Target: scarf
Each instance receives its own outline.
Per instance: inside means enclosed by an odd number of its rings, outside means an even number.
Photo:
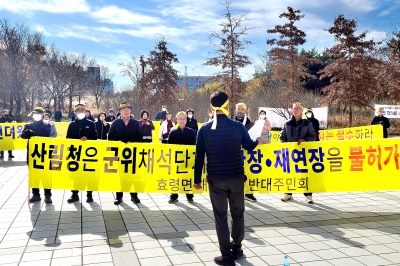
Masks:
[[[167,132],[169,133],[171,129],[172,128],[173,128],[172,120],[167,120]]]

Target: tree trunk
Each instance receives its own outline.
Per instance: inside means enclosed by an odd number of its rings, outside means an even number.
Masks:
[[[351,127],[352,126],[353,112],[351,104],[349,107],[349,127]]]
[[[13,109],[14,105],[13,107],[14,100],[12,95],[10,95],[9,106],[9,110],[13,112],[14,111],[14,107]]]
[[[69,101],[69,109],[68,113],[70,113],[72,110],[72,86],[70,86]]]

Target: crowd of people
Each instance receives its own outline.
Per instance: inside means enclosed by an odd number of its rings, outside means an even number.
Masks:
[[[167,111],[167,106],[163,106],[152,122],[148,111],[142,109],[139,120],[135,119],[131,112],[132,108],[130,104],[125,102],[120,104],[119,113],[115,115],[113,110],[108,110],[108,115],[104,112],[99,113],[96,120],[92,117],[90,110],[81,104],[76,105],[67,131],[66,138],[84,141],[89,140],[97,140],[120,141],[126,143],[151,143],[155,134],[162,143],[176,145],[196,145],[196,152],[194,174],[194,189],[202,189],[202,175],[204,164],[207,164],[207,179],[211,201],[213,208],[217,233],[221,255],[213,259],[217,265],[235,265],[233,261],[243,256],[242,243],[244,236],[244,200],[256,203],[257,200],[253,194],[244,194],[244,184],[247,180],[242,163],[241,148],[252,152],[258,145],[271,144],[271,124],[266,117],[266,111],[260,110],[257,123],[263,123],[260,135],[256,140],[252,140],[248,132],[255,124],[248,116],[248,109],[245,103],[236,103],[234,120],[229,118],[229,96],[223,92],[214,92],[210,98],[210,111],[205,123],[199,128],[193,109],[179,110],[174,119],[172,113]],[[319,122],[314,116],[313,110],[309,108],[305,109],[300,102],[294,102],[292,108],[293,114],[291,119],[285,123],[280,135],[281,142],[296,142],[299,146],[303,142],[319,141]],[[33,122],[25,125],[21,137],[28,140],[34,136],[49,137],[53,138],[57,137],[57,132],[52,119],[52,112],[47,108],[36,107],[31,114]],[[382,124],[385,138],[390,125],[389,120],[383,116],[384,109],[380,108],[377,116],[373,118],[371,124]],[[3,110],[0,123],[12,123],[13,119],[8,110]],[[33,188],[30,203],[41,201],[39,188]],[[74,190],[67,202],[72,203],[79,201],[79,191]],[[45,203],[52,203],[51,195],[51,189],[44,189]],[[228,202],[232,219],[232,229],[230,235],[227,218]],[[116,192],[115,205],[119,205],[123,200],[123,192]],[[141,203],[137,193],[130,193],[131,199],[135,204]],[[178,200],[178,194],[171,194],[169,204],[175,204]],[[306,203],[313,204],[312,193],[305,193]],[[61,121],[62,113],[56,110],[54,118],[56,123]],[[87,191],[86,202],[93,202],[92,191]],[[293,199],[292,194],[285,194],[281,200],[285,202]],[[187,202],[194,203],[193,194],[186,194]],[[160,123],[160,129],[157,133],[152,133],[155,129],[154,123]],[[12,151],[9,151],[9,158],[13,158]],[[0,155],[4,158],[4,151]],[[229,241],[232,236],[233,242]]]

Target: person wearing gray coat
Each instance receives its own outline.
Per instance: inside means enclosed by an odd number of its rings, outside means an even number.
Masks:
[[[52,116],[48,113],[45,113],[44,115],[43,122],[46,124],[50,124],[51,128],[51,132],[49,137],[52,138],[56,138],[57,136],[57,131],[55,125],[56,124],[52,121],[50,121],[51,117]]]
[[[287,121],[280,135],[280,139],[282,143],[289,142],[297,142],[299,146],[303,142],[316,141],[316,133],[314,129],[313,124],[308,120],[302,119],[303,107],[300,103],[297,102],[293,104],[293,116],[291,120]],[[304,196],[306,196],[306,203],[312,204],[313,202],[312,197],[312,193],[304,193]],[[287,202],[293,199],[292,194],[287,192],[284,197],[285,198],[280,199],[284,202]]]

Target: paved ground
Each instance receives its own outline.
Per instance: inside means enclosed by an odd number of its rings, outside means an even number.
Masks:
[[[94,193],[95,203],[90,204],[86,203],[68,204],[66,200],[71,192],[53,191],[53,204],[27,204],[27,168],[24,161],[25,151],[18,151],[14,161],[0,161],[0,265],[94,265],[98,266],[113,265],[154,265],[158,266],[173,265],[213,265],[213,258],[219,254],[210,201],[208,196],[195,196],[195,204],[190,206],[181,195],[179,204],[169,205],[167,194],[139,194],[142,204],[134,205],[125,194],[125,202],[118,207],[113,204],[113,193]],[[258,195],[259,202],[252,204],[246,203],[246,234],[244,244],[245,257],[237,261],[237,265],[282,265],[284,254],[289,254],[291,265],[321,266],[328,265],[349,266],[356,265],[400,265],[400,192],[384,192],[368,193],[333,193],[315,194],[315,205],[307,205],[302,195],[295,195],[295,201],[283,204],[279,199],[281,195]]]

